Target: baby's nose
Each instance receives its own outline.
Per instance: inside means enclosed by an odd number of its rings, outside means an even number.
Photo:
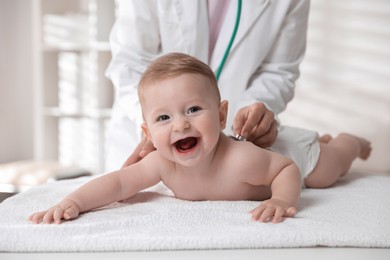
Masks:
[[[176,131],[184,131],[184,130],[189,128],[190,127],[190,123],[189,122],[186,118],[182,116],[183,117],[180,117],[175,120],[174,129]]]

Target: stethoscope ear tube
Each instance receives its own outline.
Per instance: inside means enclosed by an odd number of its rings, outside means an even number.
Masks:
[[[226,50],[225,51],[225,52],[220,65],[216,73],[216,76],[217,82],[219,78],[226,61],[233,43],[239,26],[241,13],[242,1],[243,0],[238,0],[238,4],[236,20],[233,32]]]

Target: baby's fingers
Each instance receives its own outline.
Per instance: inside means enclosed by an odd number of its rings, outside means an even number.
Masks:
[[[252,218],[254,221],[267,222],[272,220],[273,223],[280,223],[283,219],[285,217],[293,217],[297,212],[296,208],[295,207],[291,207],[287,209],[287,210],[282,207],[276,206],[269,206],[261,205],[250,211],[251,215],[252,213]]]
[[[56,208],[54,211],[53,215],[54,223],[59,224],[61,223],[61,219],[64,218],[64,210],[60,208]]]
[[[267,222],[273,217],[275,212],[275,209],[276,208],[267,206],[261,205],[249,212],[252,213],[252,218],[254,221]]]
[[[285,214],[283,215],[286,217],[292,217],[297,213],[297,209],[295,207],[291,207],[287,209]]]
[[[42,223],[43,222],[45,224],[49,224],[53,222],[54,214],[54,213],[56,209],[54,208],[50,209],[45,213],[45,215],[43,217]]]
[[[273,207],[267,207],[263,212],[260,217],[259,220],[259,221],[263,222],[267,222],[271,220],[275,213],[276,209]]]
[[[281,222],[283,217],[285,214],[285,210],[283,208],[279,207],[277,208],[276,208],[274,216],[272,222],[275,223],[279,223]]]
[[[68,220],[71,219],[78,217],[79,213],[78,209],[74,208],[76,207],[71,207],[67,209],[66,209],[63,215],[64,219]]]
[[[29,216],[28,220],[35,224],[39,224],[43,219],[44,214],[45,216],[46,211],[41,211],[43,212],[38,212],[33,214]]]
[[[296,208],[295,207],[291,207],[286,210],[280,207],[279,207],[277,208],[276,209],[275,214],[273,219],[273,223],[280,223],[283,219],[283,217],[293,217],[297,212]]]
[[[263,212],[266,208],[266,207],[261,205],[253,209],[248,213],[251,213],[252,215],[252,220],[257,221],[258,221]]]

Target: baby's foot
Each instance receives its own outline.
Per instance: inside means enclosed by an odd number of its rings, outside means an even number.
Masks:
[[[359,142],[360,142],[361,148],[360,154],[359,157],[360,158],[364,160],[367,160],[371,153],[372,148],[371,146],[371,142],[363,138],[357,137],[356,137]]]
[[[319,141],[323,143],[329,143],[329,141],[333,139],[331,135],[327,134],[325,134],[319,138]]]
[[[346,134],[346,135],[351,137],[355,139],[359,142],[360,146],[360,153],[358,157],[363,160],[367,160],[370,155],[372,149],[371,144],[372,143],[363,138],[355,136],[350,134]]]

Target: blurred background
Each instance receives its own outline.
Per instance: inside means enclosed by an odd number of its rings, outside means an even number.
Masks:
[[[104,76],[104,72],[110,60],[110,49],[108,43],[108,35],[115,19],[116,5],[115,0],[0,0],[0,179],[1,189],[14,191],[52,179],[65,178],[87,174],[104,173],[105,135],[113,98],[113,86]],[[374,147],[372,159],[366,164],[355,164],[359,168],[390,172],[390,53],[390,0],[312,0],[309,20],[308,43],[305,59],[301,66],[301,76],[297,84],[296,96],[281,117],[284,123],[335,134],[345,131],[361,135],[373,141]]]

